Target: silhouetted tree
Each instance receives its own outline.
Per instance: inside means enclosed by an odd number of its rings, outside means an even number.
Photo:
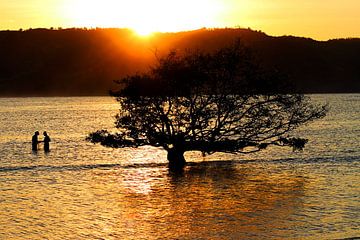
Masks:
[[[326,106],[318,106],[311,103],[309,98],[301,94],[295,93],[289,84],[285,84],[283,77],[277,73],[265,73],[254,59],[248,49],[238,42],[232,46],[208,53],[202,52],[188,52],[181,54],[174,52],[159,60],[157,65],[147,74],[128,76],[117,83],[122,85],[120,90],[112,93],[120,104],[120,112],[116,117],[116,127],[120,129],[118,133],[110,133],[104,129],[90,134],[87,139],[92,142],[111,147],[136,147],[147,145],[164,148],[168,153],[168,159],[171,167],[183,167],[185,163],[184,152],[189,151],[200,151],[204,154],[211,154],[216,152],[235,153],[249,153],[263,150],[270,145],[289,146],[295,149],[302,149],[307,141],[306,139],[289,137],[287,134],[301,125],[325,116],[326,112]]]

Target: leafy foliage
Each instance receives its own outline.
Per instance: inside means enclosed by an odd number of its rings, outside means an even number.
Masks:
[[[116,126],[120,131],[114,134],[103,130],[90,134],[87,140],[112,147],[136,147],[146,145],[162,147],[170,153],[176,151],[181,157],[185,151],[200,151],[204,154],[211,154],[215,152],[238,153],[248,153],[263,150],[270,145],[289,146],[296,150],[302,150],[307,139],[288,137],[289,133],[298,127],[311,121],[326,116],[327,106],[318,106],[311,103],[309,98],[293,91],[292,86],[284,81],[284,77],[277,73],[264,72],[254,59],[250,51],[239,42],[232,46],[208,53],[200,52],[188,52],[182,55],[172,52],[164,58],[160,59],[158,64],[148,74],[129,76],[117,82],[122,85],[121,90],[112,93],[120,104],[120,111],[116,118]],[[168,155],[170,161],[174,158]]]

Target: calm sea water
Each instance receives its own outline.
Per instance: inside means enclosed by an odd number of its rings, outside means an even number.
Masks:
[[[182,174],[172,174],[167,169],[165,152],[157,148],[145,147],[137,149],[111,149],[87,143],[84,139],[89,132],[103,128],[111,129],[118,106],[114,100],[108,97],[57,98],[0,98],[0,239],[339,239],[360,237],[360,94],[348,95],[312,95],[314,101],[329,102],[331,110],[326,118],[303,127],[295,134],[309,138],[309,143],[302,153],[294,153],[288,149],[274,148],[258,154],[246,155],[229,155],[219,154],[204,158],[196,153],[189,153],[185,156],[190,163]],[[31,150],[31,136],[35,130],[47,131],[52,139],[50,153],[46,154],[41,150],[35,155]]]

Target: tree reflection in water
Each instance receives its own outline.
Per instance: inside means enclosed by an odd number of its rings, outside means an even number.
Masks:
[[[263,162],[249,164],[245,162],[237,161],[222,162],[209,162],[191,163],[182,171],[173,172],[169,170],[167,179],[159,180],[159,173],[146,173],[146,179],[154,179],[146,182],[151,190],[141,194],[133,189],[132,193],[128,192],[125,202],[133,201],[127,207],[133,222],[132,226],[136,232],[142,236],[162,236],[170,238],[190,239],[195,238],[215,238],[226,239],[230,236],[234,238],[277,236],[284,237],[284,231],[289,234],[301,225],[297,216],[302,212],[302,199],[305,189],[306,179],[291,172],[276,169],[273,165],[269,165]],[[146,184],[139,182],[140,186]]]

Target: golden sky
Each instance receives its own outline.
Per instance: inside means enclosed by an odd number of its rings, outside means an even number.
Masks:
[[[272,35],[291,35],[309,37],[320,40],[325,40],[333,38],[360,37],[360,0],[0,0],[0,30],[15,29],[22,29],[45,27],[110,27],[131,28],[140,33],[144,34],[156,31],[176,31],[196,29],[204,27],[249,27],[256,30],[260,30]]]

